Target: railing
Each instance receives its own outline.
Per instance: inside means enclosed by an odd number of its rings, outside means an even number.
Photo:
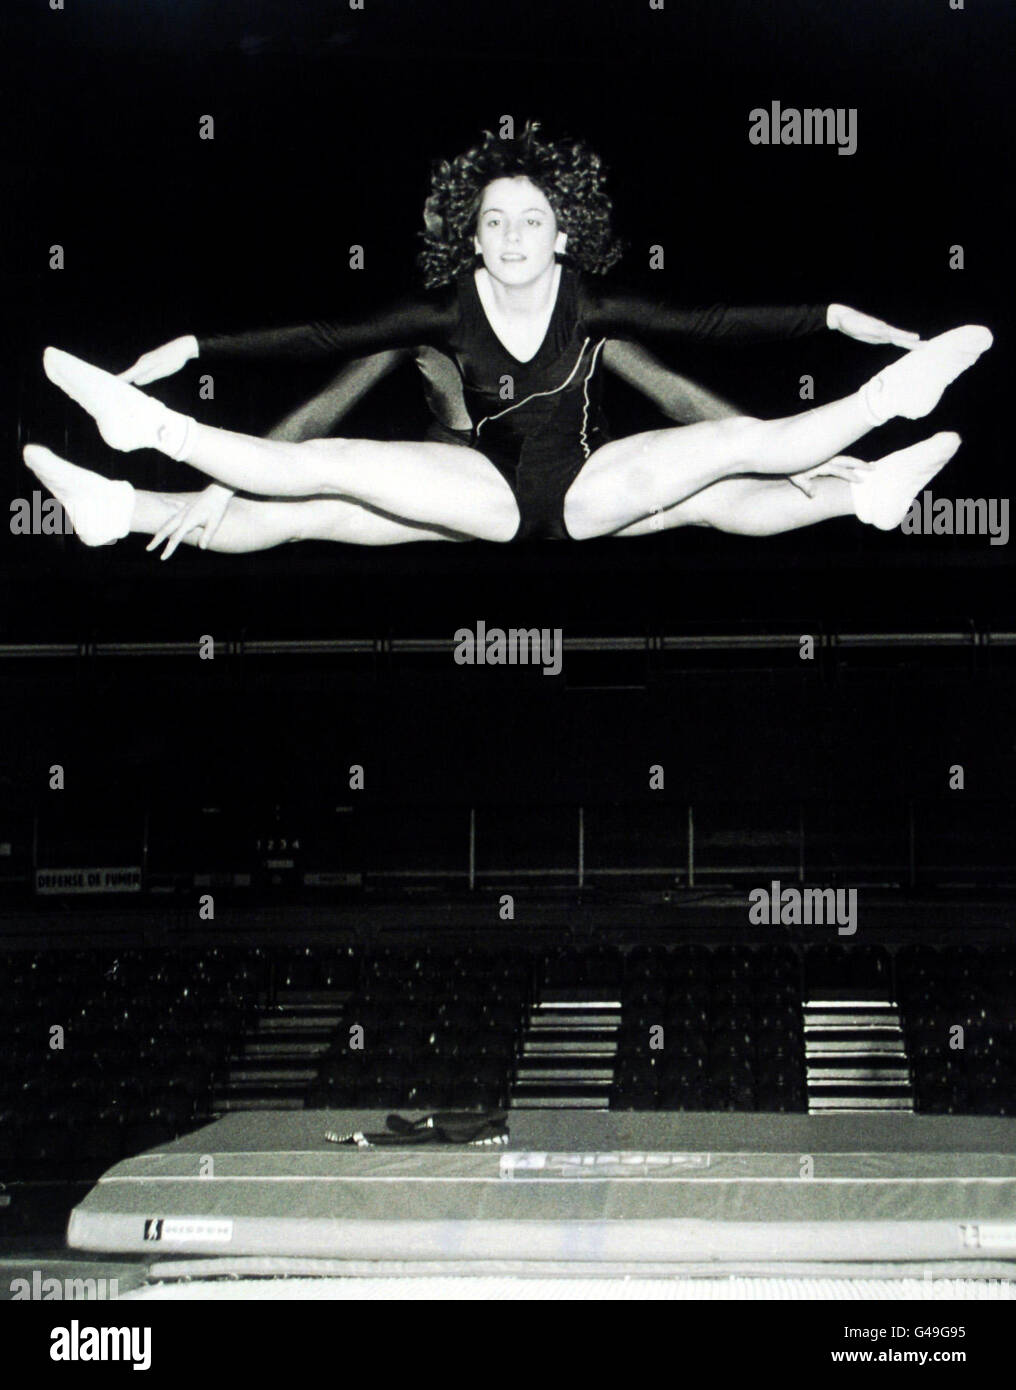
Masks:
[[[46,812],[9,819],[0,831],[0,892],[20,887],[52,898],[62,892],[55,870],[137,870],[136,882],[121,874],[121,890],[144,893],[209,886],[259,890],[430,884],[472,891],[500,884],[556,885],[581,889],[625,884],[694,889],[779,881],[912,890],[923,887],[1016,886],[1016,804],[1004,798],[978,798],[959,792],[893,803],[871,800],[769,804],[664,799],[612,805],[396,806],[333,807],[286,805],[262,821],[247,807],[165,808],[123,816],[117,826],[96,826],[83,812],[55,821]],[[67,886],[67,894],[102,891],[102,881]]]
[[[860,630],[825,631],[822,624],[804,620],[796,627],[784,625],[782,630],[591,636],[563,634],[564,654],[632,654],[770,652],[788,651],[797,655],[802,636],[811,635],[817,651],[1009,648],[1016,647],[1016,631],[978,627],[973,621],[961,628],[880,632]],[[454,638],[417,636],[304,639],[247,638],[227,635],[216,639],[216,647],[233,656],[320,657],[324,656],[363,657],[373,660],[379,656],[450,657],[455,647]],[[84,639],[55,642],[0,642],[0,660],[36,659],[40,660],[174,658],[197,654],[200,638],[189,640],[145,641]]]

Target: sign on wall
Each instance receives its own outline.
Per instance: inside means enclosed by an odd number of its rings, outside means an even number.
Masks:
[[[35,890],[39,895],[141,892],[141,871],[140,867],[37,868],[35,875]]]

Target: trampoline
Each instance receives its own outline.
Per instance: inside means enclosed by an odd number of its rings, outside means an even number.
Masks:
[[[71,1215],[67,1242],[78,1251],[145,1257],[146,1279],[127,1297],[244,1297],[244,1285],[258,1285],[257,1297],[689,1298],[1011,1298],[1016,1267],[1016,1120],[891,1114],[813,1115],[561,1112],[512,1111],[507,1144],[335,1147],[325,1133],[383,1130],[383,1112],[246,1112],[229,1115],[185,1138],[118,1164],[105,1174]]]

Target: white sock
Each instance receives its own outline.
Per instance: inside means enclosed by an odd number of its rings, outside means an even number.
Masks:
[[[992,344],[993,336],[985,326],[969,325],[949,331],[920,345],[886,368],[863,386],[860,394],[866,409],[875,424],[883,424],[895,415],[915,419],[927,415],[938,403],[947,386],[972,365]]]
[[[905,449],[893,453],[876,462],[870,473],[850,483],[851,493],[858,519],[883,530],[892,530],[901,524],[916,496],[953,456],[961,443],[960,435],[950,432],[942,432]]]
[[[43,363],[47,376],[92,415],[103,438],[113,448],[124,451],[146,448],[157,449],[178,460],[185,452],[190,424],[190,418],[174,411],[113,375],[58,349],[50,347],[44,351]]]
[[[70,518],[76,534],[87,546],[101,546],[125,537],[129,532],[135,504],[134,488],[128,481],[114,481],[65,461],[43,446],[27,445],[23,452],[24,461],[49,491],[55,495]]]

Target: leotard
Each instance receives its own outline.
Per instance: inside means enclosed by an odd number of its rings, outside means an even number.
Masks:
[[[610,439],[601,406],[601,353],[607,338],[669,338],[691,343],[742,343],[791,339],[818,332],[826,327],[826,306],[677,308],[641,295],[600,287],[571,267],[563,265],[555,305],[544,340],[532,359],[521,363],[496,336],[481,303],[472,272],[465,272],[443,293],[410,297],[364,320],[331,320],[240,334],[198,337],[201,357],[319,359],[429,344],[450,355],[459,367],[471,432],[444,430],[431,436],[475,448],[495,465],[512,488],[521,517],[515,539],[567,537],[563,515],[564,495],[591,453]]]

